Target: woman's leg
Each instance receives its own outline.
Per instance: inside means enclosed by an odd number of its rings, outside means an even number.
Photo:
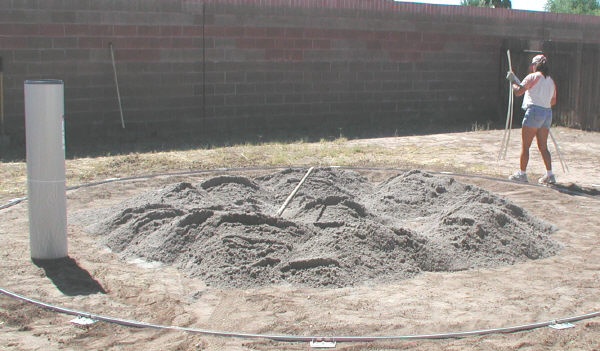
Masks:
[[[529,150],[534,137],[536,136],[538,129],[533,127],[526,126],[522,126],[522,147],[520,157],[520,165],[521,171],[525,172],[528,164],[529,158]]]
[[[536,135],[537,144],[547,171],[552,170],[551,160],[551,156],[549,151],[547,147],[547,141],[549,133],[549,128],[538,128]]]

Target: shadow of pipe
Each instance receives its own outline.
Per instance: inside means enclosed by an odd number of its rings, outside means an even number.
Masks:
[[[99,293],[106,293],[100,284],[90,275],[88,271],[80,267],[75,260],[69,257],[45,260],[36,259],[32,259],[33,263],[44,270],[46,275],[64,295],[73,296],[87,295]]]

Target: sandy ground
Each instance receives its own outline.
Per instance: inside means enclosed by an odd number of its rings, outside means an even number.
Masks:
[[[441,333],[519,325],[600,311],[600,198],[563,193],[556,189],[474,177],[456,177],[461,181],[475,184],[506,198],[560,228],[551,236],[565,246],[558,255],[515,265],[450,273],[426,273],[410,279],[375,285],[336,289],[299,288],[290,285],[248,289],[215,289],[170,267],[135,261],[124,262],[73,224],[68,227],[70,259],[56,265],[32,263],[30,259],[26,201],[0,211],[1,262],[0,267],[0,287],[32,298],[68,308],[104,315],[159,324],[212,330],[270,334],[335,336],[384,336]],[[180,331],[134,328],[99,321],[84,329],[69,322],[75,317],[53,312],[0,295],[0,349],[12,350],[309,350],[308,342],[289,343],[258,339],[218,337]],[[337,350],[600,350],[600,317],[575,322],[574,328],[559,330],[545,327],[529,331],[454,339],[432,340],[388,340],[365,343],[338,342]],[[484,174],[509,175],[517,166],[518,144],[512,142],[507,161],[495,161],[503,131],[477,132],[352,141],[348,143],[379,143],[403,152],[405,145],[440,145],[436,152],[420,154],[424,170],[436,159],[453,160],[449,165],[475,169],[480,166]],[[562,174],[558,161],[555,166],[559,182],[565,186],[573,184],[586,190],[600,189],[600,134],[559,128],[554,130],[570,169],[568,174]],[[157,178],[111,183],[69,191],[68,196],[68,213],[114,204],[139,193],[180,180],[196,182],[212,175],[203,174],[198,176]],[[536,179],[544,170],[538,153],[532,147],[529,179]],[[396,172],[390,171],[365,171],[365,175],[374,181],[381,181]]]

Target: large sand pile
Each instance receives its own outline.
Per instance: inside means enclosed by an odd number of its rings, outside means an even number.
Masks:
[[[133,198],[113,207],[77,216],[82,223],[87,223],[91,232],[100,236],[104,244],[125,257],[138,257],[175,265],[217,287],[252,287],[285,283],[315,287],[338,287],[405,279],[424,271],[453,271],[507,264],[554,255],[561,246],[549,238],[552,226],[528,215],[524,210],[508,201],[480,188],[458,182],[452,178],[435,176],[419,171],[409,171],[375,185],[356,172],[332,168],[315,169],[280,218],[276,212],[306,172],[291,169],[251,179],[239,176],[218,176],[197,184],[181,182]]]

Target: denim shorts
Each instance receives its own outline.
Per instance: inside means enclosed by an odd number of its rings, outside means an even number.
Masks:
[[[550,128],[552,120],[552,112],[551,108],[546,108],[535,105],[531,105],[526,109],[522,124],[523,126],[527,126],[537,128]]]

